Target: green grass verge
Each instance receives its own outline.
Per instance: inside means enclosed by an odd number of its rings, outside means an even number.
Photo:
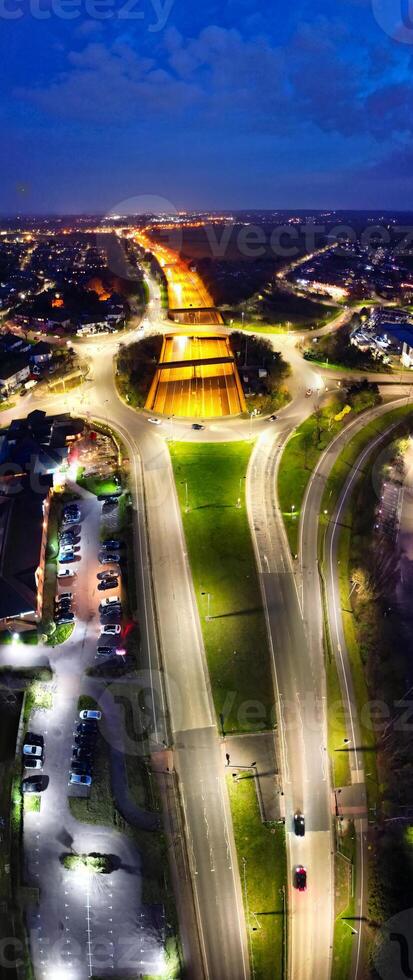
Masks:
[[[26,691],[24,709],[24,720],[27,725],[34,710],[50,710],[53,705],[53,696],[51,692],[45,689],[43,681],[35,680],[31,682]]]
[[[265,620],[245,504],[245,476],[252,447],[252,443],[241,442],[226,444],[203,444],[175,443],[170,447],[173,466],[204,639],[213,695],[217,714],[224,714],[226,731],[250,731],[271,727],[274,698]],[[186,484],[188,488],[189,513],[186,513]],[[208,593],[211,597],[208,621]],[[242,506],[237,507],[239,497]]]
[[[33,812],[40,812],[41,806],[41,796],[37,794],[25,794],[24,798],[24,813]]]
[[[120,487],[120,481],[115,479],[113,476],[105,478],[101,478],[96,476],[83,476],[81,472],[77,478],[77,484],[81,487],[96,495],[103,494],[118,494]]]
[[[227,780],[243,897],[249,943],[251,963],[256,980],[270,980],[283,977],[284,941],[284,932],[286,925],[283,914],[283,897],[282,890],[287,881],[285,831],[282,825],[262,824],[254,780],[249,774],[236,781],[228,775]]]
[[[355,842],[354,825],[350,823],[345,834],[338,842],[339,848],[336,853],[335,866],[335,908],[336,916],[334,932],[331,980],[348,980],[350,973],[352,950],[357,937],[352,931],[355,908],[354,898],[352,896],[352,867],[350,863],[355,861]]]
[[[54,647],[63,643],[67,641],[71,636],[73,632],[75,627],[75,623],[73,622],[71,623],[58,625],[53,633],[48,637],[46,641],[46,645],[49,646]]]
[[[322,453],[330,442],[346,423],[347,415],[344,421],[336,422],[333,417],[340,412],[340,406],[335,399],[333,403],[321,409],[318,414],[313,414],[295,429],[285,448],[281,458],[278,474],[278,499],[283,516],[290,548],[293,555],[297,555],[300,513],[307,485],[313,471]]]
[[[407,404],[391,410],[368,424],[355,435],[350,440],[332,468],[326,484],[322,499],[320,523],[321,529],[328,523],[330,516],[334,510],[345,481],[352,467],[364,449],[377,436],[385,431],[394,422],[402,421],[406,417],[413,414],[412,404]],[[323,513],[327,509],[327,516]]]

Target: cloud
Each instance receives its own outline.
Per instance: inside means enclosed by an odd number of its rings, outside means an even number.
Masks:
[[[155,57],[140,57],[130,40],[106,43],[102,40],[88,41],[83,49],[69,52],[66,69],[45,86],[18,90],[17,98],[55,116],[108,126],[149,119],[171,123],[184,117],[192,125],[212,127],[227,133],[233,130],[269,133],[276,138],[314,128],[321,133],[385,141],[393,135],[404,135],[413,130],[413,86],[409,76],[395,79],[393,58],[383,46],[383,74],[374,71],[378,51],[361,38],[353,38],[347,25],[339,20],[319,16],[311,22],[302,22],[285,45],[277,44],[263,36],[246,38],[236,29],[212,25],[201,30],[196,37],[184,38],[175,27],[168,29],[154,47]]]

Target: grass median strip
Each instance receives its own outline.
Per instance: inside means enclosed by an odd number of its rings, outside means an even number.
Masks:
[[[356,936],[354,921],[355,911],[354,888],[355,835],[354,824],[350,821],[343,830],[338,840],[338,849],[336,853],[335,868],[335,921],[333,955],[331,980],[347,980],[350,975],[352,952]]]
[[[407,404],[391,410],[369,423],[350,439],[347,445],[336,461],[330,472],[322,498],[320,524],[322,529],[328,522],[336,506],[339,496],[352,467],[363,451],[375,437],[386,431],[394,422],[402,421],[406,417],[413,414],[412,404]]]
[[[326,447],[343,425],[342,421],[334,421],[334,415],[340,411],[335,399],[333,404],[321,409],[312,415],[296,428],[286,445],[281,459],[278,476],[278,499],[283,516],[290,548],[293,555],[297,555],[300,513],[307,485],[313,471]]]
[[[283,977],[284,961],[284,944],[286,925],[283,890],[286,886],[286,860],[285,831],[283,825],[262,823],[254,779],[248,774],[235,780],[229,775],[227,780],[242,889],[251,960],[252,973],[256,980],[270,980]]]
[[[271,727],[273,716],[273,687],[265,621],[245,502],[245,477],[252,446],[249,442],[204,444],[176,443],[170,448],[195,590],[201,621],[214,701],[218,716],[223,714],[226,731],[251,731]]]

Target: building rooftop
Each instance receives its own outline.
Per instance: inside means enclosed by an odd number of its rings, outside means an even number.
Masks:
[[[52,483],[52,477],[45,481],[43,492],[31,490],[29,474],[8,483],[6,495],[1,493],[5,488],[0,485],[0,620],[29,614],[37,610],[37,571],[40,559],[43,531],[43,504]]]

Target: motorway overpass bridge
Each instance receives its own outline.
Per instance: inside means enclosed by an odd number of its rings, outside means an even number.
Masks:
[[[215,326],[224,324],[223,318],[220,312],[216,307],[198,307],[170,308],[168,311],[168,316],[173,322],[185,325],[194,325]]]

